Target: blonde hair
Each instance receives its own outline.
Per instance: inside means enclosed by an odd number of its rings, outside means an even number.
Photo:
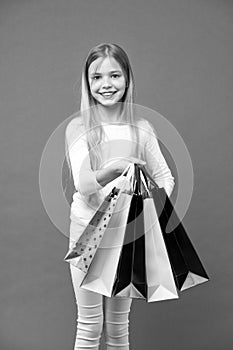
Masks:
[[[101,160],[101,155],[98,150],[98,146],[101,142],[104,134],[104,130],[98,117],[97,102],[93,97],[91,93],[88,77],[88,71],[92,62],[99,58],[113,57],[119,64],[123,72],[125,78],[126,86],[125,92],[120,102],[121,108],[121,112],[118,121],[129,124],[132,136],[136,146],[135,153],[135,157],[139,157],[139,132],[136,126],[136,122],[139,118],[134,107],[135,89],[135,83],[133,74],[129,59],[125,51],[121,47],[116,44],[110,43],[101,43],[91,49],[86,58],[83,68],[81,78],[81,98],[80,111],[76,117],[76,124],[80,131],[81,130],[85,131],[91,166],[93,170],[98,170]],[[65,138],[66,159],[69,167],[69,179],[71,176],[71,165],[69,157],[67,138]]]

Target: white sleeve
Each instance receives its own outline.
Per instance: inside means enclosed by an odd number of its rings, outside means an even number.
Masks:
[[[89,153],[87,144],[86,140],[84,136],[77,136],[79,137],[73,138],[72,142],[68,142],[68,150],[71,166],[74,184],[75,187],[78,192],[83,195],[89,195],[98,191],[104,187],[97,182],[96,177],[97,170],[93,171],[91,167]],[[69,137],[69,129],[67,129],[66,134],[67,140]]]
[[[152,177],[159,187],[164,187],[164,188],[169,198],[172,192],[175,185],[174,177],[173,177],[165,159],[160,149],[156,134],[154,128],[149,124],[149,129],[146,133],[145,153],[146,169]]]

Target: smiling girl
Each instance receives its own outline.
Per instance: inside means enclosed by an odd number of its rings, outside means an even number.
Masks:
[[[174,186],[174,178],[160,150],[155,131],[148,121],[138,116],[134,108],[134,81],[132,69],[126,52],[117,44],[102,43],[91,49],[86,59],[82,73],[81,96],[81,104],[80,113],[68,123],[66,130],[66,139],[67,159],[76,191],[73,195],[70,217],[70,234],[69,247],[78,239],[104,198],[119,181],[120,176],[129,163],[143,164],[159,186],[163,186],[170,197]],[[101,335],[104,330],[106,350],[129,350],[129,316],[132,299],[127,297],[109,297],[81,288],[78,283],[77,268],[70,263],[71,276],[77,307],[77,329],[74,350],[89,349],[95,350],[99,349]]]

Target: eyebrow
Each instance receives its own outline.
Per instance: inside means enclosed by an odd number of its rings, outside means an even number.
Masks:
[[[116,73],[114,72],[123,73],[121,71],[117,70],[113,70],[109,72],[112,73]],[[101,75],[101,73],[96,72],[89,75],[93,76],[96,75]]]

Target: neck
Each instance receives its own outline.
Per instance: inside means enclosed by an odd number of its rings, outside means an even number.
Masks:
[[[97,107],[97,109],[100,119],[101,122],[116,122],[119,120],[121,109],[121,105],[119,104],[117,104],[113,106],[106,107],[100,104],[98,104]]]

